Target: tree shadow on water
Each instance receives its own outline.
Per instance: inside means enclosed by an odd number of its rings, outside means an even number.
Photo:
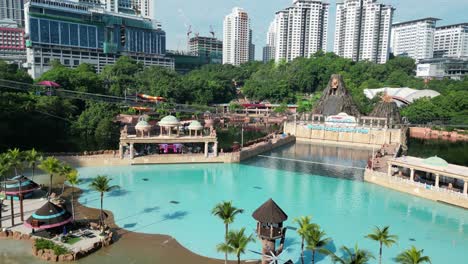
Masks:
[[[95,179],[93,178],[83,178],[79,179],[79,185],[86,184],[92,183],[91,182]]]
[[[148,207],[143,209],[142,212],[143,213],[148,213],[157,212],[161,209],[160,208],[159,206],[156,206],[152,207]]]
[[[312,252],[309,250],[305,250],[304,255],[304,263],[311,263],[312,256]],[[315,263],[318,263],[322,261],[328,257],[327,255],[322,254],[318,252],[316,252],[315,255]],[[335,245],[334,242],[335,241],[331,241],[325,248],[329,250],[331,252],[335,254],[337,250]],[[299,261],[298,263],[300,263],[300,258]]]
[[[163,217],[162,221],[173,220],[181,220],[187,216],[188,214],[188,212],[186,211],[176,211],[176,212],[163,215]]]
[[[118,189],[116,190],[115,190],[111,192],[109,192],[108,196],[111,197],[119,197],[124,196],[130,193],[130,192],[124,189]]]
[[[126,229],[135,227],[137,224],[138,223],[131,223],[123,225],[123,228],[127,228]]]
[[[284,244],[284,251],[288,253],[290,253],[296,251],[300,252],[300,241],[296,238],[286,237]]]

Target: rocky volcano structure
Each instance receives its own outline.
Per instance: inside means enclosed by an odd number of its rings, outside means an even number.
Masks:
[[[387,118],[387,122],[389,126],[391,126],[397,124],[401,124],[402,121],[400,111],[396,103],[394,102],[392,97],[386,94],[384,94],[381,98],[382,100],[378,103],[376,105],[370,115],[368,115],[374,117]]]
[[[324,91],[322,96],[313,110],[313,114],[321,114],[327,116],[336,115],[343,112],[347,114],[352,116],[359,117],[360,115],[358,108],[353,101],[351,96],[348,92],[345,86],[342,75],[335,74],[331,76],[331,77],[328,85]]]

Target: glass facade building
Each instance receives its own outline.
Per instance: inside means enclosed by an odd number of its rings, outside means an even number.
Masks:
[[[53,0],[31,0],[25,5],[26,23],[26,32],[29,36],[27,43],[28,53],[28,62],[33,69],[30,72],[33,77],[38,77],[48,69],[50,60],[55,59],[61,60],[62,64],[74,67],[82,63],[89,63],[95,65],[100,72],[106,63],[113,63],[120,55],[126,55],[141,61],[146,65],[156,65],[174,68],[174,60],[165,56],[166,50],[166,33],[151,20],[131,15],[119,14],[100,10],[93,6],[67,1]],[[78,56],[70,57],[65,54],[74,54]],[[35,67],[41,68],[36,71]]]

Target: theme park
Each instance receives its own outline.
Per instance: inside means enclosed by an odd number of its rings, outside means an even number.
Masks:
[[[465,3],[389,0],[192,1],[120,0],[0,0],[0,264],[40,264],[62,262],[85,264],[163,263],[168,264],[378,264],[454,264],[468,263],[468,28]]]
[[[319,261],[337,262],[340,258],[336,243],[351,243],[369,233],[362,245],[372,249],[374,235],[383,235],[403,248],[416,244],[430,252],[444,246],[449,254],[433,254],[431,260],[462,258],[466,247],[466,223],[468,200],[468,168],[463,165],[453,164],[436,155],[417,156],[409,155],[413,140],[431,140],[453,142],[466,146],[463,130],[447,132],[412,125],[400,111],[418,99],[439,96],[435,91],[390,88],[364,91],[375,103],[369,114],[363,114],[353,98],[342,75],[332,73],[325,87],[307,111],[297,104],[277,104],[250,100],[238,89],[231,103],[206,106],[175,104],[168,98],[140,93],[123,97],[108,97],[65,90],[59,83],[50,80],[40,81],[29,87],[17,86],[17,90],[31,88],[35,97],[67,99],[73,92],[81,100],[110,100],[96,104],[108,105],[117,104],[127,106],[126,112],[113,112],[111,124],[118,127],[118,133],[107,131],[114,145],[105,150],[89,150],[73,152],[39,152],[35,150],[8,149],[2,156],[2,217],[0,237],[33,244],[30,256],[39,261],[75,261],[93,263],[104,257],[102,252],[113,252],[114,258],[136,258],[131,255],[122,256],[114,251],[144,239],[154,246],[159,255],[166,257],[173,252],[184,252],[178,259],[196,258],[201,263],[217,263],[216,259],[230,259],[229,243],[218,244],[224,228],[233,243],[244,243],[241,253],[231,255],[246,262],[271,263],[289,263]],[[451,242],[427,237],[428,227],[432,233],[451,237]],[[230,226],[244,226],[237,231],[227,231]],[[387,255],[396,254],[397,250],[389,246]],[[305,213],[311,212],[314,222]],[[410,225],[412,232],[405,232]]]

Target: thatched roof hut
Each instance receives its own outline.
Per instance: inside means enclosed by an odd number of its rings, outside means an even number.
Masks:
[[[313,110],[313,114],[321,114],[327,116],[336,115],[343,112],[348,114],[352,116],[359,117],[360,115],[358,108],[353,101],[351,96],[348,92],[345,86],[342,75],[335,74],[331,76],[329,83],[324,91],[322,96]]]
[[[289,218],[288,217],[284,211],[270,198],[270,199],[263,204],[252,214],[253,218],[259,222],[264,223],[281,223],[287,220]]]

